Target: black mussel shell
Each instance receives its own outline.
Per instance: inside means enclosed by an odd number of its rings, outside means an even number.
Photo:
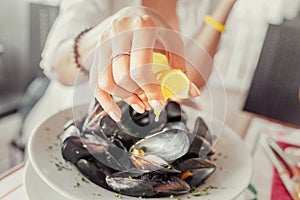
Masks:
[[[203,119],[201,117],[197,117],[196,122],[195,120],[194,128],[193,132],[197,135],[199,135],[207,140],[210,144],[211,146],[213,143],[213,141],[211,133]]]
[[[200,157],[205,158],[205,157],[213,155],[215,152],[215,150],[208,141],[199,135],[194,134],[190,133],[188,133],[188,135],[190,142],[190,146],[187,154],[191,157]]]
[[[140,179],[140,177],[143,173],[139,171],[139,173],[132,172],[132,170],[128,170],[130,171],[118,172],[106,177],[106,181],[107,185],[115,191],[125,195],[133,196],[138,197],[150,197],[154,195],[154,191],[152,185],[149,183],[145,181]]]
[[[100,124],[100,128],[103,133],[109,138],[113,141],[116,139],[122,142],[123,146],[125,146],[127,150],[135,143],[140,139],[130,134],[129,134],[122,130],[122,128],[118,126],[116,122],[108,115],[104,115],[101,117]]]
[[[106,183],[106,182],[105,178],[113,172],[112,169],[108,168],[108,167],[103,165],[96,160],[92,157],[88,157],[88,158],[78,160],[76,164],[76,166],[81,173],[87,178],[94,183],[106,189],[112,190],[111,189]]]
[[[80,137],[75,136],[71,136],[67,138],[63,142],[61,150],[63,158],[68,161],[69,161],[74,164],[76,164],[79,159],[90,156],[90,152],[85,148],[83,143]]]
[[[188,193],[190,191],[190,187],[185,181],[181,179],[176,176],[169,174],[162,174],[151,173],[143,175],[141,179],[149,183],[153,186],[154,191],[157,196],[161,197],[173,195],[179,195]]]
[[[215,164],[210,161],[211,160],[200,158],[193,158],[177,163],[176,168],[182,171],[188,171],[192,173],[192,176],[188,177],[185,181],[192,187],[197,187],[200,185],[214,172],[216,167]]]
[[[182,110],[180,104],[177,104],[179,103],[173,101],[169,101],[165,107],[165,108],[167,115],[167,121],[170,122],[178,122],[183,121],[181,122],[186,122],[186,118],[185,114]]]

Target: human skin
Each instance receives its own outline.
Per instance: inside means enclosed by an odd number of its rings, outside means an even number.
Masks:
[[[141,113],[151,108],[160,109],[163,105],[164,99],[158,84],[144,84],[147,83],[156,83],[155,77],[151,73],[151,69],[145,66],[152,62],[152,54],[154,49],[142,47],[153,47],[156,39],[155,31],[142,31],[142,29],[157,28],[178,29],[178,20],[176,14],[176,0],[143,0],[142,2],[144,7],[129,7],[121,10],[99,24],[81,37],[78,44],[78,49],[80,57],[79,62],[83,63],[98,44],[110,38],[114,38],[118,35],[127,31],[132,32],[127,40],[120,39],[117,41],[112,39],[112,44],[109,50],[113,54],[125,51],[131,51],[130,55],[120,55],[117,59],[113,59],[106,69],[98,73],[99,77],[92,77],[99,80],[94,81],[94,95],[101,105],[110,115],[116,121],[120,120],[121,116],[121,112],[119,108],[112,99],[110,95],[122,98],[136,110]],[[57,50],[53,67],[59,81],[66,85],[72,85],[75,79],[80,73],[74,62],[73,55],[73,39],[69,39],[64,41]],[[221,34],[215,28],[208,24],[205,24],[202,29],[196,40],[207,52],[212,58],[217,49]],[[211,14],[214,19],[224,25],[235,0],[219,0]],[[202,77],[197,76],[194,70],[186,71],[192,83],[194,83],[199,89],[204,85],[211,71],[211,66],[206,66],[197,70],[201,71]],[[179,68],[183,66],[184,61],[182,57],[173,55],[169,62],[173,68]],[[197,90],[193,87],[192,93],[197,96]],[[90,70],[91,65],[85,65],[84,68]],[[180,37],[178,37],[177,43],[180,47]],[[159,17],[157,13],[161,13]],[[164,21],[168,21],[167,25]],[[141,30],[135,32],[136,29]]]

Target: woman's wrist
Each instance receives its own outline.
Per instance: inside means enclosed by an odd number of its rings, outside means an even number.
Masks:
[[[232,9],[236,1],[237,0],[219,0],[218,4],[216,6],[210,15],[214,17],[214,19],[223,24],[225,24],[228,16]]]

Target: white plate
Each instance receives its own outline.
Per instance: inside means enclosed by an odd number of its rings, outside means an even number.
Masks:
[[[45,183],[38,175],[35,171],[30,162],[27,162],[25,166],[24,173],[23,181],[25,189],[25,191],[27,199],[32,200],[50,199],[55,200],[68,200],[66,197],[61,195]]]
[[[71,199],[87,199],[91,200],[108,199],[116,199],[113,192],[105,190],[91,182],[87,183],[81,180],[82,176],[77,169],[64,161],[61,155],[58,138],[56,137],[62,132],[65,122],[72,118],[72,110],[70,109],[59,113],[51,117],[40,126],[36,128],[29,141],[29,157],[33,167],[39,176],[49,185],[61,194]],[[238,197],[248,185],[250,181],[252,172],[252,162],[250,154],[244,143],[237,134],[227,127],[221,122],[215,119],[210,121],[204,116],[205,121],[209,121],[209,126],[213,130],[217,127],[224,127],[221,135],[215,147],[219,153],[215,154],[217,169],[213,175],[207,180],[205,184],[198,188],[202,190],[210,185],[218,187],[215,189],[210,189],[208,196],[199,196],[195,197],[190,194],[180,196],[181,200],[186,199],[205,200],[210,199],[219,200],[229,200]],[[83,116],[86,111],[87,106],[81,106],[76,108],[76,112]],[[188,115],[195,116],[194,111],[187,111]],[[139,199],[131,197],[122,196],[122,199]],[[57,170],[62,166],[68,169]],[[156,198],[161,200],[171,199],[169,198]],[[79,182],[79,187],[76,186]]]

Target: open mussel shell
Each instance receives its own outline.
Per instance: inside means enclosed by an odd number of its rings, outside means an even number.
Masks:
[[[133,165],[131,161],[128,156],[128,152],[120,148],[113,143],[100,137],[96,135],[90,134],[85,133],[84,137],[71,136],[66,139],[65,140],[62,145],[62,155],[64,159],[73,163],[76,164],[79,159],[92,156],[98,161],[104,165],[115,170],[124,170],[132,168]]]
[[[120,148],[113,143],[109,141],[96,136],[97,135],[85,135],[86,138],[82,138],[83,142],[85,146],[92,156],[96,159],[101,163],[115,170],[121,170],[119,171],[126,170],[132,168],[133,165],[128,156],[128,152],[123,149]]]
[[[117,123],[120,129],[124,131],[128,134],[134,136],[138,138],[143,138],[159,131],[162,129],[166,122],[166,113],[163,109],[161,112],[158,120],[155,120],[155,115],[153,111],[154,110],[146,111],[142,114],[138,113],[125,103],[119,105],[122,111],[122,117],[121,121]]]
[[[94,183],[106,189],[112,190],[111,189],[107,184],[105,178],[112,173],[112,170],[106,166],[100,163],[92,157],[87,157],[77,161],[76,166],[81,173],[87,178]]]
[[[145,174],[140,178],[145,181],[149,183],[153,186],[154,192],[157,196],[161,197],[173,195],[179,195],[188,193],[190,191],[190,187],[188,183],[174,175],[170,174],[166,174],[148,173],[150,174]]]
[[[201,184],[202,184],[204,180],[205,180],[214,172],[216,167],[210,160],[202,158],[193,158],[185,160],[182,162],[177,163],[176,168],[184,172],[191,172],[193,176],[189,176],[185,181],[192,187],[194,186],[197,187]]]
[[[134,169],[130,170],[121,172],[117,172],[111,175],[106,177],[106,181],[107,185],[113,189],[113,190],[122,194],[131,196],[142,197],[146,196],[149,197],[154,195],[154,191],[152,186],[150,183],[140,179],[140,178],[143,174],[144,173],[138,170]]]
[[[62,155],[65,160],[69,161],[74,164],[76,164],[78,160],[84,157],[90,156],[90,152],[85,148],[83,143],[80,137],[76,136],[70,136],[63,141],[61,149]]]
[[[134,146],[137,149],[146,149],[145,155],[146,154],[157,155],[168,163],[170,164],[171,163],[185,154],[186,154],[189,148],[189,139],[186,132],[182,130],[178,129],[173,129],[171,130],[164,130],[162,131],[149,136],[137,142]]]
[[[177,104],[179,103],[173,101],[169,101],[165,107],[165,108],[167,115],[167,121],[170,122],[186,122],[186,115],[182,110],[180,104]]]
[[[177,129],[182,130],[186,132],[188,132],[188,128],[187,128],[186,124],[180,121],[176,122],[170,122],[166,123],[166,124],[163,129],[164,130],[172,130]]]
[[[140,139],[136,137],[131,134],[129,134],[123,129],[117,125],[117,124],[109,115],[105,114],[104,116],[103,114],[99,121],[100,125],[99,126],[100,130],[107,136],[105,137],[112,139],[110,140],[114,140],[116,139],[122,142],[123,145],[128,149],[135,143]]]
[[[194,131],[193,129],[194,134],[199,135],[203,138],[204,138],[211,144],[209,145],[213,145],[213,142],[212,135],[209,129],[208,128],[208,127],[204,121],[203,118],[199,117],[197,117],[197,118],[194,125]]]
[[[99,130],[99,121],[104,112],[102,107],[101,106],[98,102],[98,101],[94,99],[90,104],[88,114],[83,122],[82,131],[95,131]]]
[[[62,132],[59,136],[59,140],[63,143],[68,137],[73,136],[80,136],[80,129],[76,126],[74,121],[72,120],[71,120],[67,122],[64,127],[63,134]]]
[[[180,171],[172,168],[167,168],[165,167],[169,164],[162,159],[157,156],[150,155],[148,156],[143,157],[145,158],[135,155],[131,155],[130,158],[132,162],[135,166],[138,169],[144,172],[145,173],[155,172],[158,173],[180,173]],[[151,158],[146,158],[149,157]]]
[[[188,137],[190,142],[190,146],[188,152],[188,156],[193,157],[198,157],[205,158],[205,157],[213,155],[215,152],[215,150],[208,141],[199,135],[197,135],[192,133],[188,133]]]
[[[106,181],[109,186],[114,190],[122,194],[127,195],[141,197],[148,197],[157,196],[161,197],[163,196],[178,195],[188,193],[190,190],[190,186],[184,181],[176,176],[169,174],[163,173],[165,174],[149,173],[136,173],[132,170],[122,172],[118,172],[106,177]]]

